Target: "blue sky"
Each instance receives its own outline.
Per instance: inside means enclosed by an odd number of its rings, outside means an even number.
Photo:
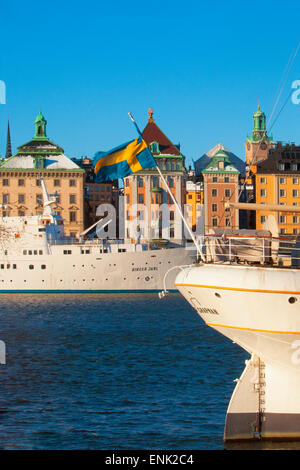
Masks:
[[[1,40],[0,79],[5,81],[7,88],[7,105],[0,105],[0,154],[5,152],[7,117],[10,116],[13,150],[33,136],[33,122],[40,108],[48,121],[47,132],[49,137],[63,148],[69,157],[93,156],[96,151],[110,149],[136,136],[135,131],[127,115],[128,110],[132,112],[141,128],[146,125],[148,108],[153,107],[155,121],[174,143],[180,142],[182,151],[189,163],[220,141],[243,159],[246,134],[251,132],[252,118],[259,99],[268,118],[285,67],[300,40],[299,29],[300,5],[298,0],[249,2],[231,1],[174,1],[127,2],[116,0],[112,2],[96,1],[76,2],[49,2],[15,1],[1,6],[0,34]],[[300,142],[300,106],[289,101],[272,130],[276,140]],[[278,106],[278,111],[290,91],[292,81],[300,78],[300,56],[299,52]]]

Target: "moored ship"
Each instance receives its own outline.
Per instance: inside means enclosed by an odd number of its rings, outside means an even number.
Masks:
[[[49,198],[43,180],[44,210],[42,215],[22,217],[2,217],[0,221],[0,292],[148,292],[161,290],[167,275],[167,286],[174,291],[174,280],[179,266],[191,264],[196,261],[196,251],[183,247],[165,248],[159,249],[146,243],[126,243],[122,240],[101,240],[97,238],[90,240],[79,239],[75,240],[65,236],[62,218],[58,215],[53,214],[51,207],[54,201]]]
[[[235,235],[228,243],[229,235],[223,235],[222,240],[227,247],[219,251],[219,258],[207,263],[182,269],[177,276],[175,283],[181,293],[208,325],[238,344],[251,355],[240,378],[239,378],[228,407],[224,435],[224,441],[255,440],[300,440],[300,401],[299,397],[300,379],[300,317],[299,304],[300,296],[299,243],[295,240],[291,241],[293,247],[289,256],[280,256],[278,249],[278,239],[273,239],[275,245],[270,249],[271,236],[263,236],[258,239],[254,247],[255,259],[248,261],[251,250],[247,245],[248,260],[240,258]],[[260,262],[257,261],[257,246],[263,241]],[[245,241],[242,249],[245,251]]]

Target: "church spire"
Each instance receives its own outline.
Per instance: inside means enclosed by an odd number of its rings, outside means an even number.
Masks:
[[[7,138],[6,149],[6,153],[5,157],[8,158],[10,158],[12,155],[11,141],[10,130],[9,119],[8,121]]]

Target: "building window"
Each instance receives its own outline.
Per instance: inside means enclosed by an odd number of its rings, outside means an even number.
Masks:
[[[44,167],[44,159],[42,158],[37,157],[36,159],[35,157],[35,162],[34,162],[36,170],[37,169],[43,169]]]
[[[43,195],[41,194],[36,194],[36,204],[41,205],[43,204]]]
[[[69,182],[69,186],[71,187],[75,187],[76,185],[76,180],[72,179],[70,179]]]
[[[23,194],[19,194],[18,197],[18,203],[25,203],[25,195]]]
[[[23,179],[19,179],[18,182],[18,186],[24,186],[25,184],[25,180]]]
[[[169,187],[173,188],[174,186],[174,179],[172,177],[168,177],[168,183]]]
[[[7,179],[3,179],[3,183],[2,181],[3,186],[9,186],[9,180]]]
[[[217,212],[217,204],[212,204],[212,212]]]
[[[170,211],[170,220],[173,221],[174,221],[174,211]]]
[[[294,197],[298,197],[299,195],[299,194],[298,190],[292,190],[292,196]]]
[[[296,235],[298,234],[298,229],[297,228],[293,228],[293,234]]]
[[[41,181],[42,180],[38,179],[36,181],[36,186],[41,186]]]
[[[260,183],[262,184],[266,184],[266,178],[265,177],[261,177],[260,179]]]
[[[231,195],[230,189],[225,189],[225,197],[230,197]]]
[[[70,204],[72,204],[76,203],[76,195],[72,194],[70,196]]]
[[[298,216],[293,216],[293,224],[298,224]]]
[[[280,197],[286,197],[286,190],[282,189],[280,189],[279,194],[280,192]]]
[[[282,234],[282,235],[286,233],[286,229],[285,228],[281,228],[280,230],[280,234]]]
[[[144,194],[139,194],[138,197],[138,203],[140,204],[144,204]]]
[[[213,227],[217,227],[218,223],[218,219],[217,218],[213,218],[212,221],[212,225]]]
[[[54,185],[55,187],[59,187],[60,185],[60,180],[58,179],[54,179]]]
[[[298,178],[293,178],[292,182],[294,183],[292,184],[298,184],[299,181]]]
[[[292,171],[297,171],[297,164],[296,163],[292,163],[291,167]]]
[[[150,145],[151,152],[154,153],[159,153],[159,143],[155,142],[152,142]]]
[[[212,178],[212,182],[217,183],[218,182],[218,178],[219,177],[215,176],[213,177]]]
[[[283,215],[281,215],[280,218],[280,223],[285,223],[286,221],[286,217]]]
[[[266,220],[266,216],[265,215],[261,215],[263,216],[260,216],[260,222],[263,224]]]
[[[280,184],[286,184],[286,178],[280,178]]]
[[[261,189],[260,192],[260,196],[262,197],[266,197],[266,189]]]
[[[3,194],[2,198],[3,204],[8,204],[9,202],[9,194]]]
[[[143,188],[144,186],[144,182],[142,177],[141,176],[137,176],[137,179],[138,187]]]
[[[170,227],[170,238],[174,238],[175,234],[175,231],[173,227]]]
[[[225,220],[225,224],[227,227],[231,225],[230,217],[226,217]]]
[[[76,222],[76,212],[74,211],[70,211],[69,216],[70,223],[71,222]]]
[[[229,177],[227,176],[224,177],[224,182],[227,183],[229,182]]]
[[[18,210],[18,216],[23,217],[25,216],[25,212],[22,210]]]
[[[285,169],[285,164],[283,163],[279,163],[279,170],[282,171]]]
[[[217,195],[217,189],[212,189],[212,197],[216,197]]]

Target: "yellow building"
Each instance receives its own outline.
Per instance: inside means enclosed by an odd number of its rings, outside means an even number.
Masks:
[[[187,220],[194,232],[196,228],[197,222],[201,216],[202,212],[200,208],[203,204],[204,200],[203,193],[204,195],[203,188],[203,183],[199,182],[195,183],[191,181],[186,181],[186,210]]]
[[[300,147],[293,145],[295,144],[282,146],[279,142],[275,147],[269,150],[268,159],[257,165],[257,171],[255,179],[256,193],[256,203],[269,204],[275,204],[291,206],[298,206],[300,203]],[[268,215],[273,215],[278,225],[279,234],[296,235],[300,233],[300,218],[298,214],[283,212],[257,211],[256,218],[256,228],[261,230]]]

